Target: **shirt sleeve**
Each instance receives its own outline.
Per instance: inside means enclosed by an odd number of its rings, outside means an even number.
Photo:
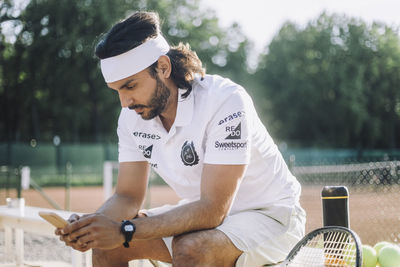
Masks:
[[[143,155],[142,151],[140,151],[129,130],[127,127],[126,116],[128,114],[124,114],[124,111],[122,110],[118,121],[118,125],[117,132],[119,141],[118,144],[119,162],[128,162],[143,161],[147,161]]]
[[[248,164],[250,160],[251,144],[251,127],[252,109],[253,105],[251,100],[245,91],[238,90],[228,97],[213,115],[207,129],[206,147],[205,151],[204,160],[205,163],[214,164],[229,164],[233,165],[238,164]]]

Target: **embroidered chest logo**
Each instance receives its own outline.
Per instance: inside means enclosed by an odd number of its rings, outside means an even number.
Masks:
[[[152,154],[153,145],[150,146],[143,150],[143,156],[146,158],[150,159]]]
[[[181,152],[181,158],[185,166],[192,166],[198,164],[199,160],[199,158],[195,150],[193,141],[190,143],[187,141],[186,140],[182,147]]]
[[[231,133],[224,139],[241,139],[241,121],[236,127],[235,129],[234,126],[227,126],[225,131]]]

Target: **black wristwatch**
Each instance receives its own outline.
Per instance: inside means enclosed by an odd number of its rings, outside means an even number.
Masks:
[[[121,232],[124,236],[125,237],[125,241],[123,244],[125,248],[129,248],[129,243],[132,239],[134,233],[136,229],[136,226],[131,221],[127,220],[123,220],[121,226]]]

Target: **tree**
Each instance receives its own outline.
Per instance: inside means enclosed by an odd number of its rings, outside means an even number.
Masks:
[[[214,12],[199,9],[199,1],[169,0],[57,0],[31,0],[26,7],[18,7],[11,1],[5,1],[0,6],[0,22],[2,27],[8,23],[8,27],[15,31],[10,41],[1,30],[0,58],[1,62],[0,77],[0,91],[2,110],[0,125],[0,141],[27,141],[33,139],[44,141],[49,141],[56,135],[60,136],[62,141],[80,142],[85,141],[116,141],[115,129],[120,109],[118,97],[106,85],[98,67],[98,60],[93,56],[94,46],[102,33],[107,31],[117,21],[136,10],[153,10],[158,11],[163,22],[162,29],[168,41],[172,44],[188,41],[211,72],[225,70],[234,76],[240,69],[236,65],[245,67],[244,62],[232,63],[237,69],[233,72],[228,71],[229,67],[220,62],[229,61],[236,51],[231,49],[230,45],[236,36],[227,34],[218,25],[218,20]],[[246,40],[241,37],[238,47],[242,47]],[[241,30],[236,27],[235,33],[242,36]],[[237,59],[245,61],[245,54]]]
[[[398,74],[400,69],[400,39],[396,31],[382,24],[368,25],[363,21],[343,16],[322,14],[317,20],[311,22],[303,29],[290,22],[286,23],[270,44],[267,52],[262,58],[256,74],[259,85],[258,95],[265,101],[262,105],[273,134],[282,140],[286,140],[294,144],[308,146],[374,148],[389,148],[400,147],[399,135],[400,117],[397,110],[400,102],[400,78]]]

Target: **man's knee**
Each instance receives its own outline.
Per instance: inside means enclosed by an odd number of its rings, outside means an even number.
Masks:
[[[207,261],[207,250],[203,249],[203,245],[199,239],[193,238],[189,235],[189,236],[182,235],[184,236],[174,237],[172,244],[172,258],[174,265],[179,266],[194,266],[199,263]]]
[[[94,248],[92,250],[92,257],[95,258],[104,258],[106,255],[105,251],[106,253],[106,251]]]
[[[109,254],[107,250],[93,249],[92,250],[92,256],[93,262],[109,262],[110,260]]]
[[[174,237],[172,244],[172,260],[175,266],[234,266],[237,259],[242,253],[242,251],[238,250],[224,233],[214,229],[214,230],[199,231]]]
[[[123,263],[123,260],[120,253],[117,252],[119,251],[114,250],[110,250],[92,249],[92,259],[94,266],[111,266]]]

